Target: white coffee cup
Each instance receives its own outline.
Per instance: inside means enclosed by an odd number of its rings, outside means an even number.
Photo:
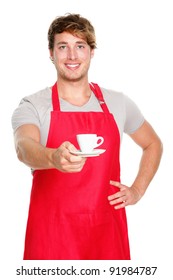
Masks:
[[[95,148],[99,146],[104,142],[104,138],[101,136],[97,136],[97,134],[78,134],[77,136],[77,140],[81,151],[85,153],[92,152],[94,149]]]

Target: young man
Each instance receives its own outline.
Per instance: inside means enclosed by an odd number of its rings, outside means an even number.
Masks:
[[[76,14],[69,14],[55,19],[49,28],[48,35],[50,57],[57,71],[57,81],[53,87],[44,89],[32,95],[23,98],[19,106],[14,112],[12,119],[15,139],[15,144],[18,158],[33,170],[33,180],[25,243],[24,259],[34,260],[39,259],[53,260],[58,259],[113,259],[126,260],[130,259],[129,243],[125,207],[134,204],[139,201],[144,194],[158,168],[162,152],[162,145],[159,138],[151,126],[144,118],[134,102],[124,95],[120,93],[101,88],[96,84],[88,84],[88,72],[96,44],[94,28],[88,20]],[[121,136],[124,131],[144,150],[142,156],[136,178],[131,186],[125,186],[120,181],[120,170],[119,155]],[[93,133],[105,137],[102,146],[107,151],[100,156],[88,158],[74,155],[70,152],[78,149],[76,138],[78,133]]]

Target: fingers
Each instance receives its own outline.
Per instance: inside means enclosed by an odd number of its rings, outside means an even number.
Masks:
[[[61,146],[70,151],[76,151],[77,150],[75,146],[70,142],[69,141],[65,141]]]
[[[121,190],[109,196],[108,197],[108,198],[110,205],[114,206],[115,209],[118,209],[123,208],[128,205],[128,189],[130,189],[126,186],[117,181],[112,181],[111,179],[110,184],[112,185],[119,188]]]
[[[75,151],[76,149],[74,145],[67,141],[66,141],[57,149],[54,157],[55,159],[55,164],[56,168],[63,172],[80,172],[85,164],[86,158],[83,158],[79,156],[76,156],[71,154],[70,151]]]
[[[80,161],[81,157],[77,156],[75,156],[71,153],[74,151],[77,151],[76,147],[71,143],[67,141],[63,143],[62,146],[63,149],[62,153],[63,155],[67,160],[71,162],[76,161],[76,162]]]
[[[108,197],[108,198],[110,205],[114,206],[115,209],[119,209],[124,207],[128,205],[127,202],[127,195],[125,190],[117,192],[116,193],[109,196]]]
[[[120,190],[109,196],[108,195],[108,200],[110,204],[110,205],[114,206],[115,209],[119,209],[124,207],[128,205],[132,205],[136,203],[140,200],[141,197],[134,187],[128,187],[118,182],[114,181],[110,181],[110,184],[119,188]]]
[[[65,141],[67,142],[65,142],[60,146],[62,150],[62,154],[63,154],[66,159],[67,157],[67,160],[70,160],[70,156],[73,155],[69,152],[74,151],[76,151],[77,150],[73,144],[69,142]],[[77,158],[76,159],[77,161]]]
[[[110,184],[117,187],[120,187],[120,182],[116,181],[112,181],[111,179]]]
[[[78,163],[72,163],[68,164],[68,163],[61,164],[61,171],[64,172],[72,173],[79,172],[82,170],[85,163],[86,162],[79,162],[81,163],[76,164]]]
[[[75,165],[73,166],[80,164],[81,162],[85,162],[86,159],[82,158],[83,157],[77,156],[72,154],[71,151],[75,151],[77,150],[74,145],[69,142],[64,142],[62,145],[63,149],[62,151],[62,155],[65,160],[71,164]]]

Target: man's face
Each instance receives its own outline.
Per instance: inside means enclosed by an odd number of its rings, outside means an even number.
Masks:
[[[90,64],[91,58],[93,57],[94,53],[94,52],[86,42],[86,41],[67,32],[64,32],[60,34],[56,34],[54,40],[54,49],[50,51],[50,54],[54,61],[54,63],[58,73],[58,79],[61,79],[71,81],[77,81],[87,76],[88,71]]]

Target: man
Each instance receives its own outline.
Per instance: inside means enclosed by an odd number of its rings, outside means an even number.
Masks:
[[[23,98],[19,106],[14,112],[12,120],[17,154],[19,159],[33,169],[33,180],[25,243],[24,259],[115,259],[126,260],[130,259],[130,254],[125,207],[134,204],[139,201],[144,194],[158,168],[162,152],[162,145],[159,138],[151,126],[144,118],[135,104],[126,96],[120,93],[101,88],[96,84],[88,83],[88,72],[96,45],[94,28],[88,20],[76,14],[69,14],[58,18],[53,21],[49,29],[48,34],[50,57],[57,71],[57,81],[52,88],[47,88],[27,97]],[[129,187],[120,183],[120,170],[119,155],[121,136],[124,131],[142,148],[143,152],[138,172],[133,184]],[[100,156],[88,158],[74,155],[70,153],[78,148],[76,137],[80,133],[94,133],[104,137],[103,147],[107,151]]]

